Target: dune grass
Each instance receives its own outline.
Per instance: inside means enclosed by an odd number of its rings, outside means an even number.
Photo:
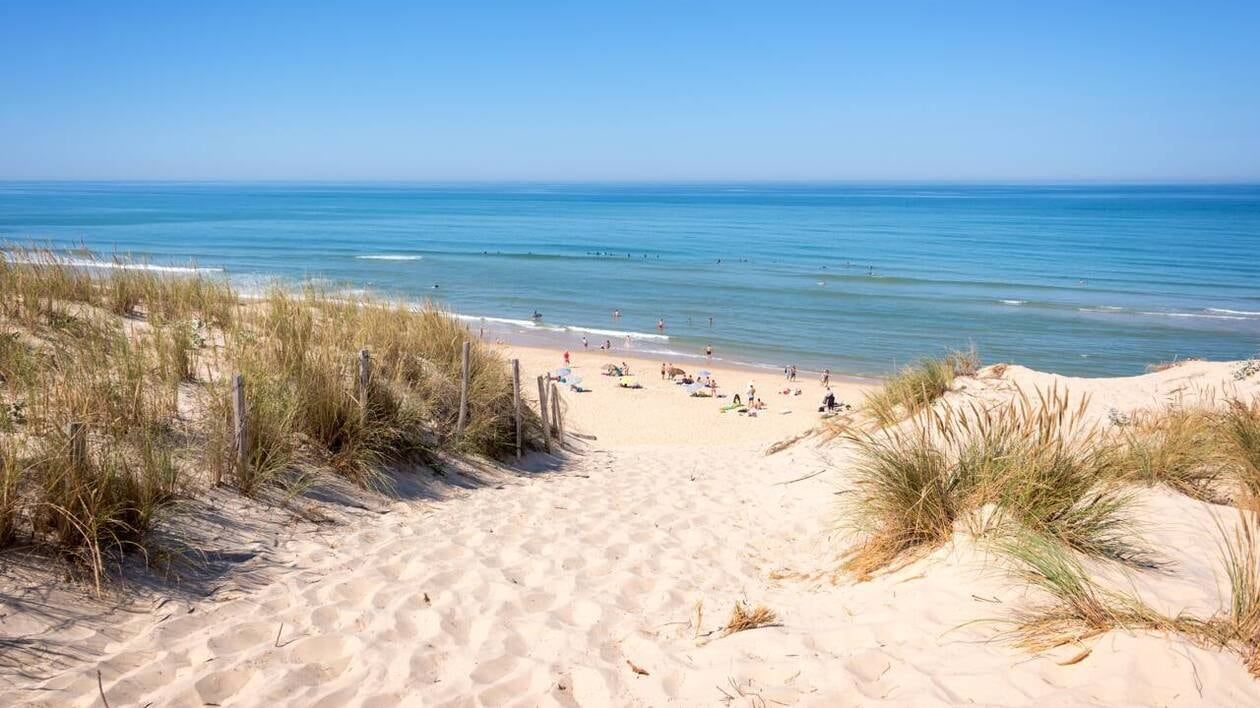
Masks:
[[[881,426],[889,426],[916,414],[928,407],[950,389],[956,377],[974,375],[979,365],[979,359],[975,349],[963,351],[954,351],[938,359],[926,358],[917,363],[905,367],[887,379],[881,388],[866,395],[863,407],[866,413]]]
[[[1217,426],[1218,417],[1212,410],[1177,408],[1137,416],[1121,431],[1122,477],[1132,482],[1151,485],[1161,484],[1190,497],[1204,501],[1221,502],[1227,498],[1220,486],[1224,460],[1222,443]]]
[[[998,549],[1015,562],[1017,577],[1042,592],[1049,601],[1017,612],[1013,622],[1016,645],[1034,651],[1042,651],[1067,644],[1080,642],[1114,629],[1166,631],[1177,631],[1188,626],[1186,622],[1165,616],[1151,608],[1135,596],[1103,588],[1093,581],[1081,563],[1058,542],[1039,533],[1024,531],[1004,537],[997,545]]]
[[[98,587],[107,579],[107,560],[130,548],[143,549],[145,535],[181,495],[199,495],[211,479],[222,479],[248,495],[329,471],[368,488],[384,489],[383,466],[398,461],[428,458],[445,450],[497,456],[515,447],[515,428],[508,364],[474,338],[455,318],[433,307],[414,308],[382,302],[348,302],[311,289],[298,292],[277,285],[260,301],[242,303],[227,281],[193,273],[175,275],[142,268],[121,257],[106,261],[81,253],[72,264],[52,251],[11,246],[0,251],[0,548],[19,543],[45,548],[87,570]],[[240,466],[234,453],[231,373],[244,374],[247,406],[246,465]],[[461,350],[465,341],[473,343],[468,424],[462,435],[456,435]],[[360,349],[371,351],[372,375],[361,389],[357,369]],[[67,434],[71,422],[82,423],[88,431],[80,457]],[[537,439],[539,425],[532,413],[526,420],[527,445]]]
[[[1260,507],[1254,505],[1240,511],[1240,522],[1233,536],[1223,533],[1222,559],[1230,591],[1229,606],[1224,616],[1204,625],[1212,628],[1222,644],[1239,652],[1250,672],[1260,678]]]
[[[1067,392],[1051,390],[1030,398],[1022,393],[1008,403],[989,408],[921,412],[903,425],[848,435],[858,451],[854,467],[857,488],[844,505],[843,519],[861,538],[846,556],[844,567],[861,579],[903,557],[911,558],[949,539],[962,521],[977,534],[1000,534],[1026,530],[1039,533],[1077,551],[1137,566],[1151,566],[1158,561],[1139,544],[1128,511],[1132,499],[1115,483],[1118,460],[1113,448],[1103,440],[1097,427],[1084,422],[1084,399],[1073,407]]]
[[[1225,458],[1224,465],[1228,474],[1234,478],[1248,500],[1254,505],[1260,498],[1260,397],[1248,403],[1237,399],[1229,401],[1227,408],[1221,417],[1222,449]]]

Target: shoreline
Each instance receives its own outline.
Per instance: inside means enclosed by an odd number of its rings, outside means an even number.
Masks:
[[[672,342],[667,335],[656,335],[630,331],[608,330],[567,325],[533,325],[527,321],[485,316],[471,315],[450,311],[452,316],[469,326],[470,331],[480,324],[482,331],[477,333],[483,341],[510,348],[522,348],[552,351],[559,355],[565,351],[604,355],[611,359],[622,358],[680,364],[685,368],[720,368],[762,376],[781,374],[785,365],[742,361],[715,355],[708,357],[701,351],[650,348],[653,342]],[[847,373],[832,369],[830,375],[832,382],[876,385],[883,382],[886,377]],[[817,379],[824,373],[822,369],[798,367],[798,380]],[[611,343],[611,349],[600,349],[597,337],[588,337],[588,348],[581,347],[581,337],[585,334],[596,334]],[[565,346],[564,339],[572,337],[571,346]],[[626,347],[626,337],[633,343]],[[634,346],[635,342],[641,342],[643,346]]]

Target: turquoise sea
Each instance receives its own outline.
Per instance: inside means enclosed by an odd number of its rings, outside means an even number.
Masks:
[[[434,299],[497,336],[579,347],[584,334],[594,347],[605,340],[662,358],[695,356],[709,344],[727,361],[874,375],[947,348],[976,345],[985,361],[1013,361],[1062,373],[1100,375],[1140,373],[1146,364],[1180,357],[1243,358],[1260,351],[1260,185],[1218,186],[803,184],[562,184],[415,185],[95,183],[0,183],[0,239],[131,255],[155,267],[222,269],[245,290],[259,290],[274,278],[315,279],[333,290],[366,291],[411,300]]]

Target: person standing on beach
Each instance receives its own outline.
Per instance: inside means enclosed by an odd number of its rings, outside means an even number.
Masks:
[[[713,349],[711,345],[706,345],[705,353],[707,360],[712,358]]]
[[[828,386],[830,379],[830,373],[831,373],[829,368],[825,368],[822,375],[821,380],[822,386]]]
[[[587,349],[589,345],[588,344],[588,340],[587,338],[584,334],[581,339],[583,349]]]
[[[797,375],[797,368],[794,363],[790,368],[789,381],[795,382]]]
[[[566,350],[563,354],[563,359],[565,366],[569,365],[571,360],[570,356],[570,352]]]
[[[661,367],[661,379],[663,380],[667,378],[667,363],[662,362]]]

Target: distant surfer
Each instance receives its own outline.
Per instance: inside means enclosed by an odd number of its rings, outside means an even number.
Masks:
[[[532,321],[537,321],[541,320],[543,316],[539,311],[535,309],[531,317]]]

